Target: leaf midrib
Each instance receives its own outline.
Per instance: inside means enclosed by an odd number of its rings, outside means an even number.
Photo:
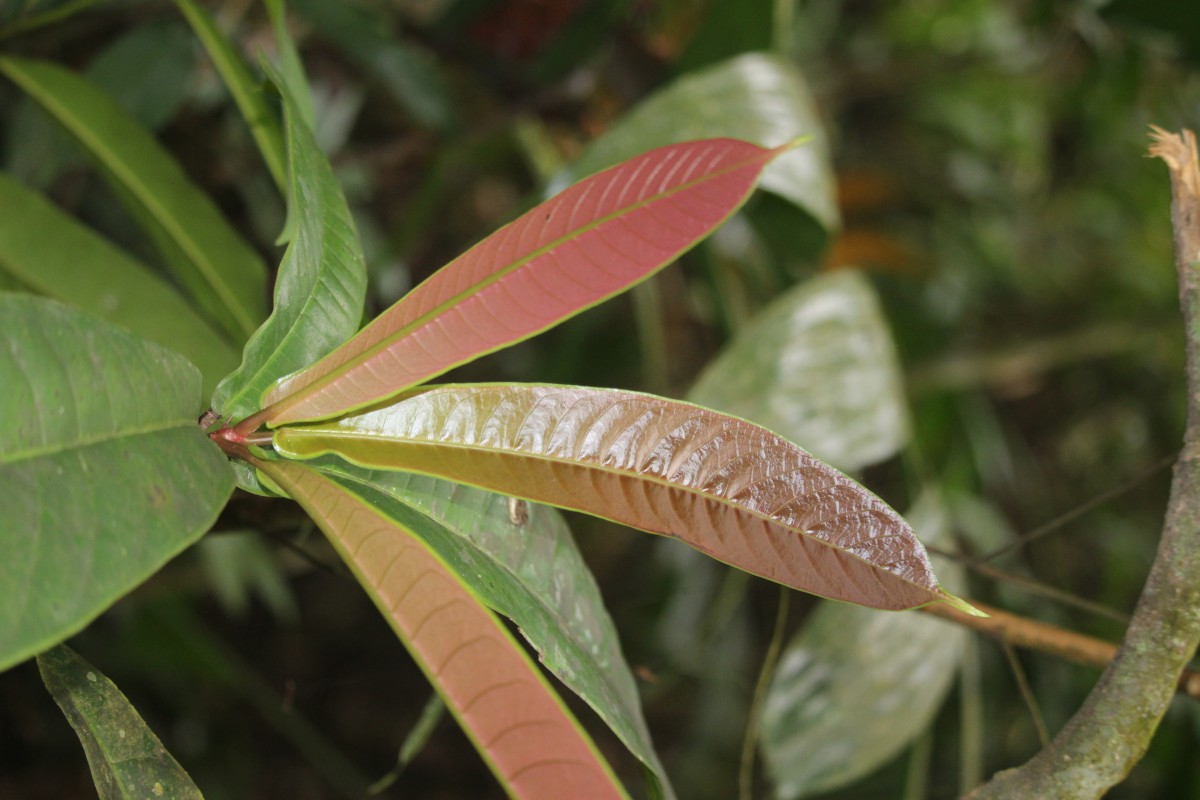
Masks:
[[[181,421],[169,422],[126,429],[108,431],[42,447],[8,452],[0,452],[0,465],[8,465],[27,460],[57,455],[67,452],[119,440],[143,436],[174,429],[186,429],[195,423],[184,417]]]

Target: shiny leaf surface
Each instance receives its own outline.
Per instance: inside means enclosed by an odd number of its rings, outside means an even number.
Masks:
[[[352,217],[333,171],[302,118],[290,85],[279,83],[286,123],[289,172],[289,214],[293,236],[284,255],[276,281],[274,309],[267,320],[247,343],[241,367],[222,382],[213,398],[214,410],[236,421],[258,410],[263,395],[278,378],[307,366],[348,339],[359,328],[366,287],[366,268]]]
[[[411,531],[422,538],[457,574],[471,576],[471,589],[492,609],[513,620],[526,640],[536,649],[541,663],[588,703],[653,774],[660,796],[672,797],[668,779],[654,749],[643,718],[636,683],[621,652],[618,636],[593,578],[576,547],[562,515],[553,508],[422,475],[355,468],[336,458],[323,459],[321,469],[340,484],[367,497],[384,512],[398,502],[429,517],[412,521]]]
[[[189,776],[165,748],[121,691],[106,677],[70,649],[61,645],[38,656],[37,661],[43,682],[75,731],[85,751],[100,800],[143,800],[147,798],[171,798],[175,800],[202,800],[202,795]]]
[[[206,396],[237,363],[236,351],[169,284],[140,262],[66,214],[38,194],[0,172],[0,270],[14,276],[23,287],[99,315],[139,335],[179,351],[200,368],[203,377],[202,392]]]
[[[879,608],[903,609],[939,600],[959,602],[939,589],[924,550],[902,518],[861,486],[788,442],[755,425],[689,404],[616,390],[520,385],[465,385],[412,390],[391,406],[329,423],[280,429],[273,435],[277,450],[301,459],[331,452],[364,466],[420,472],[611,519],[650,532],[676,536],[713,557],[763,577],[819,595]]]
[[[767,150],[745,142],[725,139],[691,142],[649,152],[581,182],[505,226],[421,284],[342,347],[308,369],[283,380],[269,392],[265,420],[273,426],[296,421],[322,419],[380,402],[455,366],[538,333],[646,278],[706,235],[745,201],[762,169],[783,150]]]
[[[841,469],[856,470],[894,455],[909,440],[907,400],[895,348],[872,286],[863,276],[850,270],[816,277],[784,294],[764,309],[703,371],[689,396],[695,402],[763,425]]]
[[[200,373],[178,354],[138,338],[99,319],[45,299],[26,295],[0,295],[0,487],[0,597],[0,670],[71,635],[208,530],[232,490],[231,471],[223,454],[195,425],[200,407]]]
[[[812,136],[813,140],[782,155],[764,170],[760,187],[792,202],[816,219],[826,230],[839,227],[833,176],[821,119],[807,86],[794,66],[782,59],[752,52],[683,76],[636,106],[600,137],[570,169],[573,176],[586,175],[650,148],[695,138],[726,136],[773,145],[803,136]]]
[[[822,603],[785,650],[767,695],[760,740],[770,774],[776,783],[776,796],[788,800],[828,792],[862,777],[893,758],[929,725],[953,683],[969,632],[920,613],[888,614],[842,604]],[[937,499],[927,494],[908,517],[923,539],[931,544],[945,542],[949,537],[948,517]],[[963,581],[962,567],[942,562],[938,570],[953,588]]]
[[[266,315],[264,289],[266,270],[260,258],[223,218],[213,202],[188,179],[179,165],[144,127],[132,120],[116,103],[86,80],[52,63],[5,57],[0,60],[0,71],[16,83],[72,134],[103,171],[116,193],[162,252],[167,265],[208,316],[236,343],[245,340]]]
[[[412,530],[429,519],[410,507],[394,502],[381,511],[367,487],[348,488],[299,464],[272,460],[257,465],[312,516],[359,579],[511,796],[518,798],[618,798],[626,796],[590,740],[519,645],[445,561]]]

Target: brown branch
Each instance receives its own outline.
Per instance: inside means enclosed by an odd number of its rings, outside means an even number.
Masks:
[[[1169,167],[1172,191],[1172,221],[1187,348],[1187,421],[1182,452],[1176,467],[1163,530],[1156,557],[1121,648],[1080,709],[1051,742],[1023,766],[999,773],[969,796],[975,800],[998,798],[1096,798],[1121,781],[1142,757],[1174,695],[1177,678],[1200,642],[1200,163],[1194,134],[1172,135],[1155,128],[1151,155],[1162,158]]]
[[[972,605],[990,616],[978,617],[966,614],[942,603],[936,603],[920,608],[923,612],[986,634],[1016,647],[1038,651],[1074,663],[1104,670],[1118,653],[1118,646],[1114,643],[1001,610],[972,600]],[[1193,699],[1200,700],[1200,670],[1182,669],[1177,682],[1177,691]]]

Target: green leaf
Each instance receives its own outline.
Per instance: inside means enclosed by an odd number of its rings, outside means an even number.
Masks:
[[[484,384],[420,388],[403,394],[393,405],[339,420],[276,430],[275,449],[290,457],[307,458],[330,453],[367,467],[419,472],[603,517],[654,533],[675,536],[715,558],[771,580],[818,595],[895,611],[941,600],[961,608],[967,604],[940,590],[923,548],[906,523],[881,500],[844,475],[761,427],[700,407],[648,395],[580,387]]]
[[[61,211],[38,194],[0,172],[0,271],[12,275],[28,290],[71,304],[111,321],[139,335],[179,351],[200,368],[203,377],[202,392],[206,397],[220,379],[238,364],[235,351],[169,284],[140,262]]]
[[[395,510],[397,503],[428,516],[411,520],[410,527],[459,575],[471,576],[471,587],[491,609],[513,620],[538,653],[542,664],[589,704],[648,769],[656,782],[657,796],[672,796],[668,779],[657,756],[643,718],[636,684],[620,649],[618,636],[591,574],[576,547],[563,518],[555,509],[462,485],[410,473],[361,470],[332,458],[321,463],[322,471],[393,518],[401,518],[405,512]]]
[[[893,758],[930,724],[952,684],[969,632],[920,613],[890,614],[837,603],[823,603],[785,650],[768,691],[760,740],[768,768],[777,786],[776,796],[786,800],[827,792],[862,777]],[[949,536],[947,514],[936,497],[927,493],[909,514],[915,529],[930,544],[944,542]],[[963,580],[962,567],[942,562],[937,569],[950,586],[956,588]]]
[[[325,419],[383,401],[452,368],[535,335],[646,279],[702,239],[745,202],[764,166],[786,151],[789,145],[770,150],[730,138],[690,142],[650,151],[576,184],[492,234],[418,286],[341,347],[311,367],[276,383],[266,398],[269,407],[246,423],[246,433],[265,421],[273,427],[288,422]]]
[[[276,281],[274,311],[246,345],[242,366],[219,385],[213,399],[214,410],[237,421],[260,409],[263,395],[280,377],[302,369],[340,345],[357,330],[361,318],[366,286],[366,268],[353,220],[333,171],[316,143],[310,128],[304,123],[290,88],[279,81],[285,112],[289,165],[289,218],[295,221],[294,236],[286,251]]]
[[[218,27],[210,15],[192,0],[174,0],[204,47],[242,114],[273,178],[282,192],[287,190],[287,169],[283,136],[275,115],[266,101],[261,82],[253,78],[245,63],[230,41]]]
[[[38,656],[37,661],[43,681],[82,743],[100,800],[150,800],[154,798],[168,798],[172,800],[202,800],[203,796],[185,771],[163,746],[122,692],[105,676],[67,647],[60,645]]]
[[[793,140],[799,136],[811,136],[813,140],[778,157],[763,173],[760,187],[789,200],[817,220],[827,231],[839,227],[834,181],[823,128],[812,97],[799,73],[790,63],[767,55],[751,53],[684,76],[640,103],[587,149],[571,169],[572,176],[588,175],[650,148],[691,139],[726,136],[771,145]]]
[[[843,271],[817,277],[789,291],[765,308],[702,372],[688,397],[693,401],[760,424],[843,470],[857,470],[895,455],[909,440],[908,407],[903,381],[891,334],[871,284],[857,272]]]
[[[402,503],[388,504],[386,511],[375,505],[369,492],[352,491],[306,467],[285,460],[255,463],[313,517],[353,571],[511,797],[532,800],[560,800],[564,798],[623,798],[627,796],[590,739],[503,624],[493,616],[455,570],[412,530],[429,522],[429,518]]]
[[[284,0],[264,0],[275,36],[279,59],[278,70],[284,77],[284,82],[292,92],[301,119],[309,130],[315,130],[315,115],[312,97],[309,90],[302,63],[294,41],[288,32],[286,17],[286,6]]]
[[[196,426],[200,406],[200,373],[182,357],[93,317],[45,299],[26,295],[0,295],[0,454],[0,597],[0,670],[18,662],[79,630],[118,598],[136,586],[208,530],[232,490],[232,476],[224,455]]]
[[[29,94],[76,138],[98,165],[122,201],[160,249],[168,266],[201,308],[235,343],[246,339],[265,316],[265,266],[260,258],[223,218],[213,202],[188,179],[180,167],[145,128],[134,121],[107,96],[83,78],[51,63],[6,57],[0,59],[0,70]]]

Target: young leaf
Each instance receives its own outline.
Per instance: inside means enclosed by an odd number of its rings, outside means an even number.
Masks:
[[[0,671],[77,631],[119,597],[137,585],[208,530],[232,490],[231,471],[223,454],[196,426],[200,406],[200,373],[180,356],[93,317],[42,298],[25,295],[0,295],[0,487],[0,554]]]
[[[862,777],[892,759],[929,725],[952,685],[969,632],[949,626],[924,614],[893,615],[847,605],[822,603],[787,647],[768,691],[762,727],[761,746],[779,798],[787,800],[829,792]],[[908,517],[927,542],[942,542],[949,538],[948,516],[935,495],[927,494],[920,499]],[[944,562],[938,568],[952,588],[963,580],[962,567]]]
[[[67,647],[60,645],[38,656],[37,663],[44,683],[80,739],[85,751],[100,800],[138,800],[161,797],[176,800],[202,800],[202,795],[189,776],[165,748],[121,691],[105,676]]]
[[[220,30],[209,14],[192,0],[174,0],[204,47],[242,114],[273,178],[281,191],[287,191],[287,172],[283,137],[275,116],[266,102],[260,83],[252,78],[250,72],[230,41]]]
[[[963,603],[939,588],[924,550],[906,523],[883,502],[850,479],[765,429],[700,407],[656,397],[613,390],[527,385],[465,385],[413,389],[391,406],[327,423],[277,429],[273,438],[278,451],[301,459],[331,452],[363,466],[419,472],[611,519],[649,532],[676,536],[711,556],[752,573],[818,595],[884,609],[903,609],[938,601]]]
[[[841,469],[856,470],[894,455],[909,439],[907,399],[892,338],[870,283],[857,272],[846,270],[813,278],[770,303],[704,370],[688,397],[694,402],[763,425]]]
[[[222,381],[213,398],[213,408],[224,416],[239,420],[259,409],[263,394],[278,378],[307,366],[348,339],[359,328],[366,287],[366,268],[353,220],[333,171],[314,139],[311,129],[302,119],[291,89],[276,77],[283,102],[287,134],[289,173],[289,210],[294,236],[286,251],[276,279],[274,311],[246,345],[241,367]]]
[[[202,394],[207,397],[219,379],[237,365],[237,353],[169,284],[140,262],[61,211],[38,194],[0,172],[0,270],[17,278],[26,289],[76,306],[118,324],[139,335],[179,351],[200,368],[203,377]]]
[[[265,267],[261,259],[229,225],[209,198],[190,182],[174,159],[157,142],[153,136],[86,80],[52,63],[0,57],[0,71],[14,81],[70,132],[99,165],[117,195],[162,251],[165,261],[205,313],[236,343],[245,340],[265,316]]]
[[[579,183],[502,228],[421,284],[339,349],[306,370],[281,381],[267,395],[268,408],[252,422],[274,425],[326,418],[382,401],[453,367],[536,334],[641,281],[704,237],[745,201],[762,169],[786,148],[767,150],[742,141],[722,139],[686,143],[649,152]]]
[[[763,171],[761,188],[781,196],[808,213],[827,230],[839,227],[833,176],[821,119],[807,86],[795,67],[787,61],[760,53],[749,53],[685,75],[639,104],[599,138],[571,168],[571,175],[587,175],[650,148],[689,139],[725,136],[765,143],[787,141],[801,134],[813,135],[813,142],[782,155]]]
[[[591,706],[645,766],[656,783],[656,796],[673,797],[667,777],[657,756],[644,721],[635,681],[621,652],[617,633],[606,611],[598,589],[560,514],[552,508],[417,474],[362,470],[332,457],[319,464],[322,472],[394,519],[405,518],[411,531],[422,538],[458,575],[472,575],[472,588],[486,605],[515,622],[523,636],[537,650],[541,663]],[[521,502],[520,514],[513,520],[513,502]]]
[[[306,467],[282,460],[255,464],[312,516],[353,571],[511,796],[531,800],[571,798],[618,798],[627,797],[588,737],[517,642],[442,558],[411,530],[423,515],[401,504],[390,505],[386,513],[361,496]]]

